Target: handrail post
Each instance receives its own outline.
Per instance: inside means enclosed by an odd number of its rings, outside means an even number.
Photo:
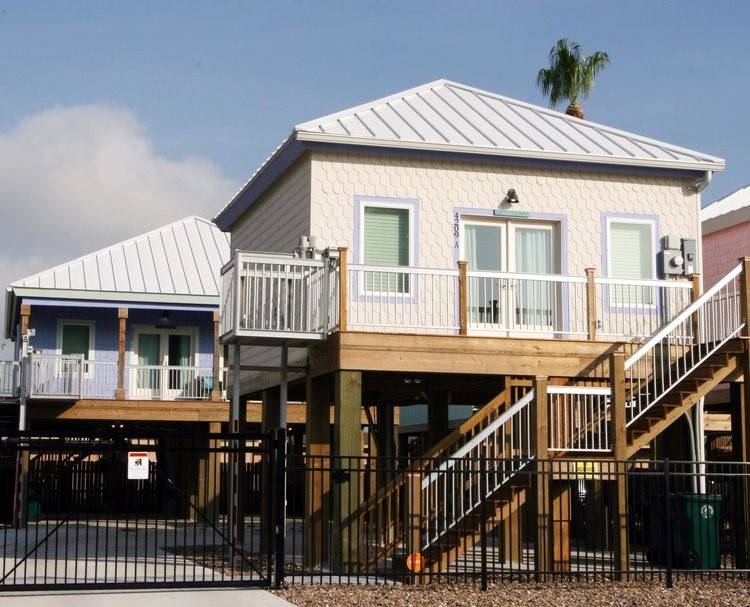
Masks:
[[[696,273],[691,278],[692,285],[691,296],[691,303],[693,303],[699,299],[701,294],[701,275]],[[702,337],[700,333],[700,325],[699,318],[701,314],[701,310],[697,310],[692,320],[692,333],[694,337],[700,341]]]
[[[596,310],[596,301],[595,268],[586,268],[585,270],[587,279],[586,298],[587,325],[588,329],[588,340],[592,341],[596,340],[597,325]]]
[[[750,319],[750,257],[745,257],[738,259],[742,266],[742,270],[740,276],[740,312],[741,322],[745,323],[743,334],[744,337],[750,336],[750,327],[748,322]]]
[[[467,309],[467,269],[468,261],[458,261],[459,277],[459,334],[463,336],[468,334]]]
[[[342,246],[339,250],[339,332],[346,332],[347,328],[347,308],[346,304],[348,299],[348,282],[347,253],[348,249]]]
[[[221,400],[221,392],[220,387],[221,383],[220,370],[220,335],[221,331],[220,324],[220,316],[218,311],[213,312],[213,325],[214,331],[213,348],[212,371],[212,389],[208,395],[210,401],[217,402]]]
[[[125,397],[125,372],[126,350],[126,325],[128,317],[128,308],[119,308],[118,311],[118,373],[117,386],[115,398],[122,401]]]
[[[747,339],[750,335],[750,257],[744,257],[739,260],[742,266],[742,271],[740,275],[740,321],[745,323],[742,332],[744,346],[743,369],[744,380],[743,384],[743,395],[740,414],[741,424],[741,453],[742,461],[746,462],[750,461],[750,382],[748,378],[750,374],[750,351],[748,347],[750,340]]]

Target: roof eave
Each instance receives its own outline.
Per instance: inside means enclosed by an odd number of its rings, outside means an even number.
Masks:
[[[299,141],[352,146],[383,147],[398,149],[447,152],[501,157],[524,158],[562,162],[672,169],[691,171],[724,171],[725,161],[685,161],[657,159],[652,160],[619,156],[606,156],[565,152],[555,152],[517,149],[509,150],[476,146],[472,145],[461,146],[454,144],[443,144],[362,137],[353,137],[349,135],[333,135],[320,132],[299,131],[295,134]]]
[[[65,289],[22,287],[12,287],[15,298],[38,298],[68,300],[103,301],[136,302],[142,303],[214,306],[219,307],[220,297],[216,295],[155,294],[132,292],[90,291]]]
[[[725,229],[736,226],[745,222],[750,221],[750,207],[743,207],[702,221],[702,234],[707,235]]]
[[[268,181],[291,165],[303,152],[294,145],[297,141],[296,133],[293,131],[275,151],[263,163],[244,185],[212,220],[222,231],[228,232],[233,224],[246,209],[243,200],[248,194],[252,195],[259,189],[264,190],[269,185]],[[277,167],[281,167],[279,171],[273,170]]]

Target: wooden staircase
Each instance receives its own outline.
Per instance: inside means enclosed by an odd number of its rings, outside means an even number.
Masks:
[[[672,385],[660,400],[627,426],[627,457],[632,457],[641,449],[646,446],[674,422],[690,410],[702,398],[721,383],[734,380],[742,373],[741,362],[744,349],[740,339],[735,337],[724,343],[702,363],[691,372]],[[646,390],[652,388],[656,382],[652,380]],[[672,367],[680,367],[677,363]]]
[[[405,560],[404,548],[407,543],[408,524],[403,497],[406,492],[405,502],[422,502],[422,495],[415,495],[419,490],[409,486],[407,474],[401,473],[364,503],[359,510],[360,528],[377,528],[380,532],[374,548],[370,548],[361,568],[363,572],[370,571],[385,559],[392,557],[396,562]],[[531,390],[531,382],[524,380],[510,380],[507,387],[471,417],[414,462],[412,475],[421,478],[440,473],[440,466],[491,429],[508,409]],[[442,570],[475,546],[481,536],[480,513],[459,517],[457,524],[448,529],[444,529],[425,546],[421,536],[419,551],[425,560],[423,572],[436,572]],[[517,511],[526,499],[526,482],[513,478],[506,486],[500,487],[486,499],[492,511],[485,513],[489,531]],[[429,509],[425,503],[419,503],[423,524],[428,528],[439,509]]]

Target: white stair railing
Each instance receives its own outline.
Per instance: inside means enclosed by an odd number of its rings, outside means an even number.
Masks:
[[[550,423],[549,452],[563,452],[574,451],[588,453],[610,453],[613,447],[609,423],[612,391],[610,387],[568,386],[547,386],[549,405],[549,417]]]
[[[745,323],[740,314],[740,293],[737,283],[742,272],[741,263],[715,285],[663,327],[625,361],[625,379],[630,398],[627,409],[627,426],[631,424],[657,403],[676,385],[706,360],[729,340],[739,334]]]
[[[426,473],[421,486],[423,508],[426,514],[425,523],[424,549],[436,541],[447,531],[480,507],[482,502],[507,483],[533,459],[531,403],[534,399],[534,390],[530,390],[525,396],[434,469]]]

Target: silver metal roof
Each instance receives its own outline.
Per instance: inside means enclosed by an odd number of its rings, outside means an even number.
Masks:
[[[555,162],[566,162],[702,172],[723,170],[726,164],[723,159],[566,115],[562,113],[447,80],[440,80],[295,126],[291,134],[259,168],[213,220],[226,231],[281,173],[308,147],[317,143],[457,154],[467,154]]]
[[[300,141],[315,141],[435,150],[625,165],[704,170],[723,170],[725,162],[719,158],[612,128],[447,80],[439,80],[416,88],[297,125],[293,132]]]
[[[103,292],[107,293],[148,295],[176,300],[173,296],[207,296],[216,299],[217,306],[220,293],[220,272],[222,265],[229,260],[230,253],[229,236],[207,219],[192,216],[14,282],[10,286],[14,291],[32,289],[76,292],[81,298]]]
[[[702,224],[703,233],[706,234],[742,223],[746,221],[750,221],[750,184],[730,194],[723,198],[716,201],[701,209],[700,216]]]

